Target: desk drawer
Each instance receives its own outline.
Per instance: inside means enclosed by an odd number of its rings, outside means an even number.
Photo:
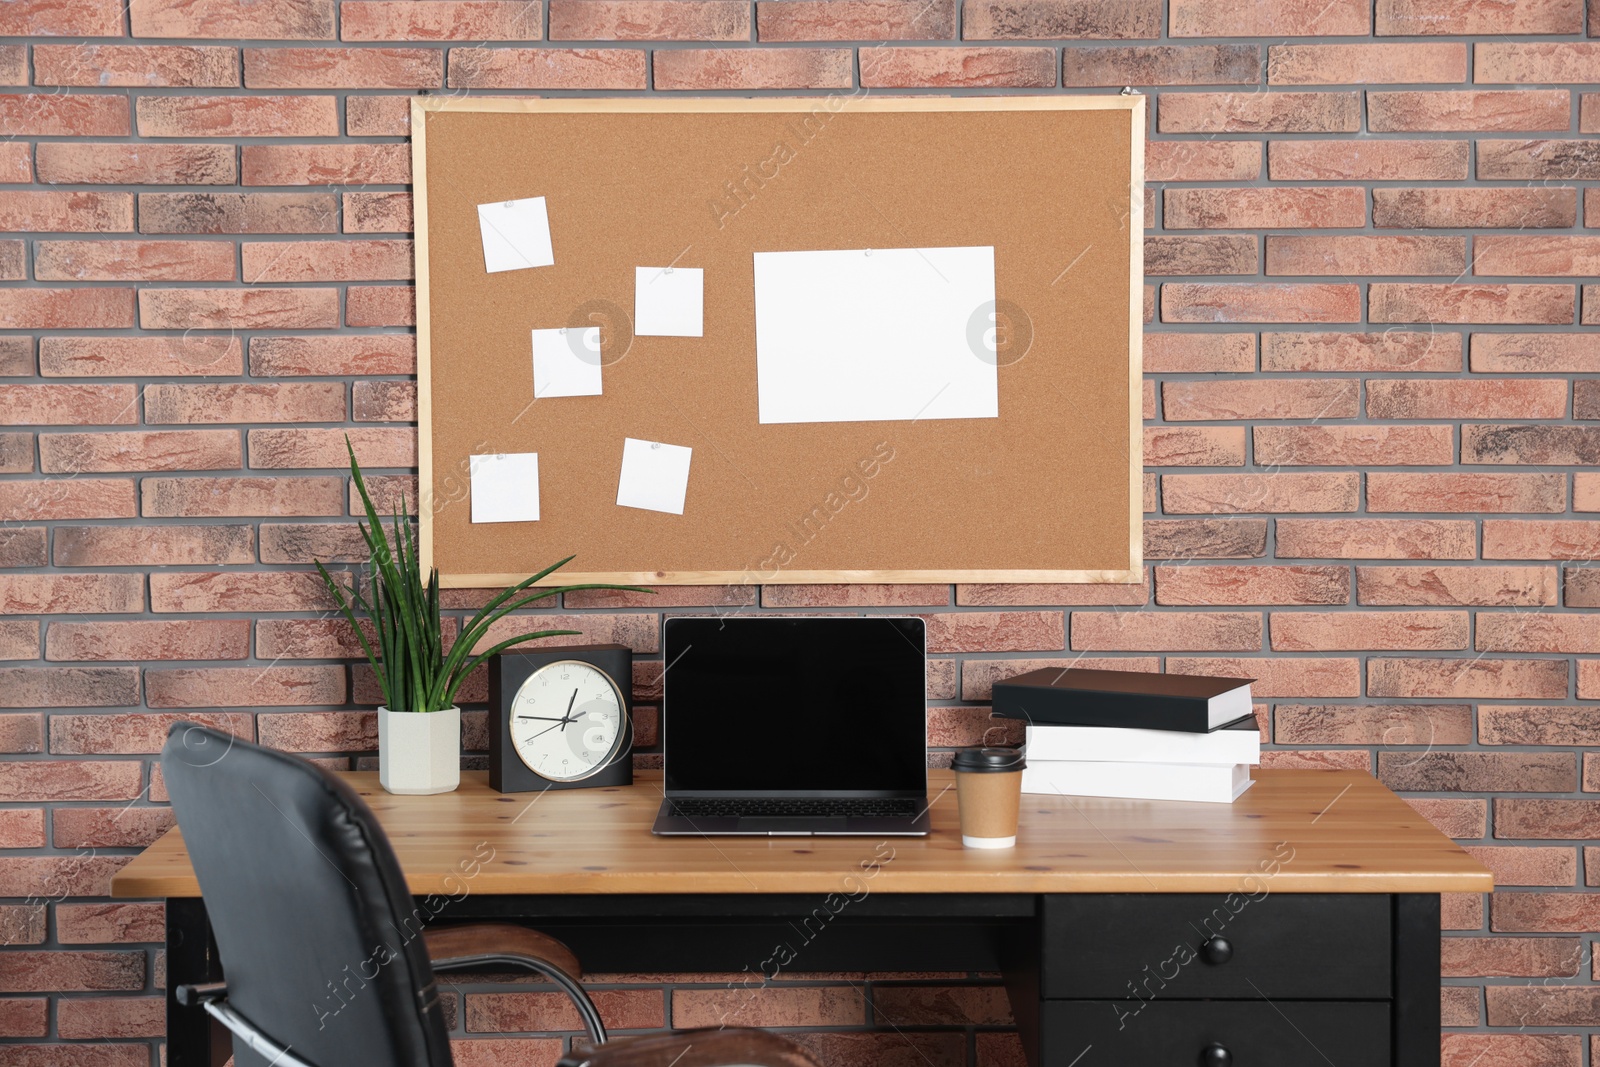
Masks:
[[[1053,1002],[1043,1005],[1040,1063],[1084,1067],[1329,1067],[1387,1067],[1391,1063],[1389,1006],[1385,1003],[1261,1002],[1156,1002],[1140,1004],[1112,1001]]]
[[[1391,897],[1381,894],[1274,894],[1254,900],[1235,894],[1130,894],[1126,895],[1050,895],[1042,899],[1043,929],[1041,992],[1044,998],[1123,999],[1241,998],[1376,999],[1391,997]]]

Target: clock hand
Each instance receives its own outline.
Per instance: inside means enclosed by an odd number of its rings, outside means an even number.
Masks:
[[[570,721],[565,718],[546,717],[542,716],[521,715],[517,715],[516,718],[521,719],[529,719],[556,722],[563,722]]]
[[[575,687],[562,723],[562,732],[564,733],[567,724],[577,720],[571,716],[572,708],[579,690]]]

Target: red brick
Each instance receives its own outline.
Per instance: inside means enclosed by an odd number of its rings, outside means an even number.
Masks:
[[[1491,896],[1491,929],[1497,932],[1551,932],[1590,933],[1600,927],[1600,894],[1570,893],[1502,892]]]
[[[188,620],[111,622],[51,623],[46,630],[46,659],[55,661],[112,660],[222,660],[247,658],[249,651],[249,621],[241,620]],[[52,720],[52,751],[114,751],[109,749],[63,749],[58,742],[56,729],[71,720],[56,715]],[[125,721],[116,725],[123,731],[131,724]],[[143,748],[130,751],[158,751],[159,747]]]
[[[130,132],[129,105],[127,97],[108,94],[75,94],[24,93],[0,95],[0,128],[9,137],[46,136],[127,136]]]
[[[25,801],[128,800],[140,794],[141,764],[135,761],[54,760],[8,762],[8,779],[0,783],[0,796],[9,802]],[[111,690],[95,675],[114,675],[118,683],[114,688],[126,689],[126,679],[132,678],[137,689],[136,671],[131,668],[57,669],[43,671],[15,668],[3,673],[16,678],[24,674],[62,676],[61,684],[29,685],[30,692],[37,696],[65,696],[74,703],[56,706],[92,706],[81,701],[92,698],[104,699],[109,693],[96,694],[96,689]],[[106,895],[90,890],[80,895]],[[8,893],[11,897],[32,894]]]
[[[1559,474],[1506,474],[1471,472],[1449,473],[1406,473],[1374,472],[1368,475],[1367,502],[1371,511],[1494,512],[1558,512],[1566,509],[1566,478]]]
[[[1592,1026],[1600,1024],[1600,990],[1579,987],[1491,985],[1485,988],[1488,1023],[1495,1026]]]
[[[30,145],[24,142],[0,142],[0,183],[14,183],[27,184],[33,180],[32,150]]]
[[[329,96],[176,96],[141,96],[136,103],[138,134],[143,137],[302,137],[335,136],[338,132],[335,99]]]
[[[1462,440],[1462,462],[1488,464],[1523,464],[1593,466],[1600,462],[1600,427],[1505,425],[1464,425]],[[1574,500],[1575,510],[1592,510],[1579,494],[1594,487],[1583,475],[1577,482]],[[1577,416],[1585,417],[1591,413],[1579,411]]]
[[[1442,930],[1481,930],[1485,924],[1485,909],[1484,894],[1478,893],[1441,893]]]
[[[448,83],[452,89],[642,89],[646,87],[645,52],[623,49],[508,49],[453,48],[450,55]],[[657,63],[657,88],[680,88],[685,86],[667,84],[661,68],[667,64]],[[673,51],[657,55],[684,56],[703,54]],[[763,59],[772,58],[766,53],[761,53]],[[743,55],[757,55],[746,50]]]
[[[300,752],[333,751],[374,751],[377,747],[377,717],[372,712],[285,713],[263,714],[258,718],[261,743],[287,751]]]
[[[261,562],[266,563],[311,563],[314,559],[326,562],[359,562],[369,558],[365,544],[354,524],[263,524],[261,528]]]
[[[1476,238],[1473,272],[1480,275],[1537,276],[1590,276],[1600,270],[1600,237],[1564,235],[1484,235]]]
[[[956,36],[956,3],[952,0],[765,0],[757,5],[758,39],[764,42],[836,41],[947,40]],[[706,33],[672,34],[681,39],[715,39],[742,40],[747,38],[748,21],[737,22],[731,13],[716,12],[715,26],[726,26],[729,36],[714,36]],[[694,9],[712,6],[704,3],[684,5],[690,10],[685,21],[698,31],[700,21],[709,19],[711,12],[702,15]],[[552,26],[557,9],[569,10],[582,7],[582,0],[553,0]],[[638,21],[648,21],[653,8],[671,5],[635,3],[616,6],[644,8],[648,13]],[[589,34],[589,39],[610,39],[608,34]],[[608,28],[614,16],[601,23],[600,29]],[[572,40],[586,36],[572,33]]]
[[[867,88],[963,87],[1010,87],[1049,88],[1055,85],[1056,56],[1054,49],[1027,47],[970,47],[966,48],[878,46],[862,52],[861,85]],[[779,0],[782,6],[814,2],[810,0]],[[761,9],[768,10],[772,5],[769,0]],[[842,0],[821,0],[830,5]]]
[[[37,169],[41,183],[80,184],[232,184],[237,178],[232,145],[218,144],[105,144],[74,142],[42,142],[37,147]],[[131,222],[122,229],[132,229]]]
[[[1243,427],[1154,426],[1144,428],[1143,458],[1146,466],[1243,466],[1245,462],[1245,431]]]
[[[1450,465],[1454,459],[1452,428],[1448,426],[1312,426],[1258,426],[1254,428],[1254,453],[1257,464],[1272,466],[1315,465],[1319,466]]]
[[[1374,282],[1369,287],[1369,320],[1375,323],[1500,323],[1565,324],[1574,322],[1575,296],[1572,286],[1527,284],[1443,284]]]
[[[28,47],[23,44],[0,45],[0,85],[13,86],[25,86],[29,83],[28,62]]]
[[[157,471],[233,469],[242,467],[242,451],[238,430],[189,432],[158,431],[154,432],[42,434],[38,437],[42,472],[73,475],[89,472]]]
[[[1222,514],[1292,512],[1327,512],[1356,511],[1359,503],[1360,476],[1354,472],[1304,473],[1275,473],[1166,475],[1161,479],[1164,510],[1169,514]]]
[[[0,228],[17,231],[129,232],[133,230],[133,199],[131,194],[89,191],[0,191]]]
[[[233,48],[201,46],[75,45],[37,45],[33,52],[36,85],[105,87],[114,86],[234,87],[240,85],[237,53]]]
[[[1372,91],[1367,94],[1368,128],[1375,132],[1462,131],[1486,132],[1564,130],[1570,126],[1571,96],[1567,90],[1409,91]]]
[[[1447,836],[1460,840],[1481,838],[1485,835],[1487,823],[1487,801],[1480,799],[1464,799],[1405,797],[1404,800]],[[1470,739],[1470,709],[1463,706],[1460,710],[1466,713],[1467,735]]]
[[[1578,977],[1583,954],[1582,944],[1578,939],[1491,937],[1476,938],[1446,937],[1442,943],[1442,972],[1445,977]],[[1497,884],[1514,884],[1501,882],[1497,875]]]
[[[1417,605],[1544,606],[1558,603],[1558,575],[1554,568],[1481,566],[1437,567],[1364,566],[1356,569],[1358,603],[1365,605]]]
[[[1466,82],[1467,77],[1467,47],[1464,43],[1407,44],[1297,44],[1271,45],[1268,50],[1267,79],[1270,85],[1334,85],[1356,83],[1402,84]]]
[[[358,327],[415,326],[415,307],[414,290],[409,286],[351,286],[347,288],[346,326]]]
[[[141,513],[146,517],[319,516],[339,516],[345,514],[345,479],[338,477],[278,477],[214,478],[190,477],[186,478],[145,478],[141,484]]]
[[[1376,0],[1376,34],[1383,35],[1566,34],[1583,32],[1582,0],[1521,0],[1510,4],[1497,0]]]
[[[340,5],[340,31],[342,39],[348,41],[457,41],[540,40],[542,13],[540,0],[364,0]]]
[[[1218,44],[1214,45],[1174,45],[1075,47],[1064,48],[1063,85],[1104,87],[1130,85],[1148,86],[1254,84],[1261,78],[1261,54],[1259,46],[1252,44]]]
[[[344,390],[340,382],[310,383],[154,384],[145,388],[145,420],[154,424],[188,424],[214,422],[270,422],[341,421],[345,418]]]
[[[1237,140],[1207,140],[1203,141],[1147,141],[1145,161],[1145,177],[1147,181],[1248,181],[1261,177],[1261,147],[1257,142]]]
[[[1268,144],[1269,174],[1273,180],[1460,180],[1469,176],[1470,146],[1466,141],[1347,140],[1343,141],[1277,140]]]
[[[325,611],[338,607],[317,572],[160,572],[151,575],[151,610],[156,613],[308,611]],[[348,586],[347,576],[335,575],[335,579]]]
[[[1089,669],[1110,668],[1151,673],[1158,671],[1160,660],[1155,657],[1089,657],[1076,656],[1069,658],[1039,658],[967,660],[961,664],[961,699],[969,701],[990,701],[993,683],[1037,669],[1078,667]],[[950,710],[978,710],[987,716],[987,709],[945,709]]]
[[[1587,284],[1582,286],[1583,301],[1582,306],[1582,325],[1600,325],[1600,286]]]
[[[1256,368],[1256,342],[1253,334],[1198,333],[1190,334],[1164,332],[1148,334],[1143,339],[1143,361],[1145,373],[1195,373],[1218,372],[1248,373]]]
[[[1276,283],[1167,283],[1161,287],[1161,318],[1165,322],[1358,322],[1360,313],[1360,287],[1353,284]]]
[[[45,848],[44,808],[7,808],[0,811],[0,849]]]
[[[348,240],[344,241],[269,242],[247,242],[242,245],[243,280],[248,284],[287,282],[381,280],[409,280],[412,276],[412,242],[408,240]]]
[[[1447,1033],[1442,1035],[1442,1067],[1471,1067],[1476,1064],[1486,1067],[1512,1067],[1523,1064],[1538,1064],[1542,1067],[1580,1067],[1582,1052],[1581,1039],[1575,1035],[1528,1033]],[[1475,1018],[1460,1025],[1480,1026],[1480,1020]]]
[[[80,998],[64,998],[58,1002],[57,1035],[63,1039],[151,1038],[165,1036],[165,997]]]
[[[450,1048],[454,1067],[550,1067],[562,1054],[562,1041],[519,1037],[502,1039],[490,1038],[476,1038],[469,1040],[452,1039]]]
[[[1566,228],[1575,225],[1577,216],[1577,192],[1570,188],[1525,188],[1492,187],[1465,189],[1374,189],[1373,194],[1373,223],[1375,227],[1402,228]],[[1377,273],[1407,273],[1399,270]]]
[[[794,609],[861,607],[898,607],[947,606],[950,601],[949,587],[944,585],[823,585],[802,584],[766,586],[761,590],[761,604],[767,607]],[[656,607],[655,598],[631,594],[614,594],[598,592],[568,594],[564,601],[566,607]],[[695,599],[707,599],[711,606],[719,606],[715,592],[719,587],[705,587],[710,596]],[[666,607],[676,606],[670,599],[659,606]]]
[[[1469,659],[1400,659],[1373,659],[1368,662],[1368,694],[1379,697],[1431,697],[1509,699],[1563,699],[1568,691],[1569,665],[1565,660]],[[1520,791],[1532,791],[1532,786],[1522,786]],[[1473,754],[1451,753],[1458,756]]]
[[[86,36],[119,37],[123,35],[122,20],[123,4],[116,0],[12,0],[0,8],[0,36]]]
[[[1263,627],[1260,614],[1252,612],[1129,612],[1077,611],[1071,617],[1071,650],[1078,651],[1258,651],[1262,648]]]
[[[338,326],[338,292],[334,289],[256,289],[144,289],[139,292],[140,326],[146,329],[285,329],[330,328]]]
[[[1168,93],[1161,96],[1157,113],[1159,131],[1165,133],[1249,132],[1254,133],[1352,133],[1360,129],[1362,107],[1360,92],[1285,92],[1257,93],[1247,92],[1199,93]]]
[[[956,586],[956,603],[961,606],[1138,606],[1148,602],[1148,578],[1136,583],[1072,584],[1029,583],[1025,584],[961,584]]]
[[[339,198],[331,193],[250,193],[185,192],[139,194],[138,201],[140,232],[147,233],[231,234],[238,233],[336,233],[338,228]]]
[[[351,88],[402,89],[437,88],[443,86],[444,52],[429,48],[364,48],[244,48],[244,83],[250,89],[338,89]]]
[[[32,522],[67,519],[100,519],[131,518],[135,515],[133,479],[67,478],[68,479],[22,480],[10,479],[0,482],[0,522]]]
[[[36,620],[0,619],[0,659],[15,660],[33,660],[38,658],[40,623]]]
[[[1360,694],[1360,663],[1354,658],[1298,658],[1294,657],[1248,658],[1173,657],[1167,659],[1167,672],[1179,674],[1255,679],[1251,692],[1258,697],[1354,697]]]
[[[350,95],[346,97],[346,133],[352,137],[408,136],[410,131],[409,98],[395,96],[376,96],[366,97]],[[396,5],[409,9],[425,8],[432,0],[395,0]],[[361,7],[380,6],[386,0],[359,0]],[[519,0],[491,0],[523,7]],[[475,38],[482,41],[494,38]]]
[[[980,651],[992,652],[1013,651],[1045,651],[1065,648],[1065,617],[1059,611],[1013,611],[934,614],[927,616],[928,630],[927,640],[929,653]]]
[[[0,432],[0,471],[7,473],[32,473],[34,469],[34,435],[26,432]]]
[[[1600,42],[1535,43],[1494,41],[1483,41],[1475,48],[1473,81],[1480,84],[1505,83],[1591,83],[1600,80]]]
[[[1533,140],[1478,140],[1476,176],[1479,180],[1579,180],[1600,178],[1600,144],[1592,140],[1537,139]]]
[[[853,987],[769,987],[762,988],[692,988],[675,990],[673,998],[671,1024],[675,1029],[709,1026],[861,1026],[867,1014],[865,998]]]
[[[40,339],[39,373],[46,377],[237,375],[243,373],[242,342],[238,337],[190,335],[181,337],[45,337]]]
[[[1458,371],[1462,369],[1462,340],[1459,334],[1430,331],[1389,330],[1381,333],[1328,332],[1324,333],[1264,333],[1262,339],[1262,370],[1267,371]]]
[[[415,372],[415,339],[406,335],[362,335],[342,337],[259,337],[251,339],[250,366],[251,374],[256,376],[410,374]]]
[[[540,1031],[581,1031],[585,1027],[570,999],[562,992],[468,993],[465,999],[465,1030],[469,1033],[494,1033]],[[596,990],[593,998],[606,1027],[619,1029],[658,1029],[665,1026],[665,995],[658,989]]]
[[[49,1033],[48,1000],[41,997],[7,997],[0,1001],[0,1036],[44,1038]],[[23,943],[11,935],[11,931],[0,918],[0,935],[8,946]]]
[[[1485,520],[1483,534],[1483,559],[1517,559],[1592,560],[1600,556],[1600,523],[1574,520]]]
[[[152,668],[145,671],[146,701],[150,707],[272,706],[342,704],[346,698],[345,669],[341,666],[270,666],[234,668]]]
[[[411,194],[407,193],[389,192],[359,192],[342,194],[343,232],[348,233],[411,233],[414,225]]]
[[[1171,0],[1170,33],[1172,37],[1285,36],[1326,36],[1363,35],[1372,31],[1371,8],[1362,0],[1257,0],[1251,3],[1220,5],[1207,0]]]
[[[220,565],[251,563],[255,561],[253,528],[244,524],[218,524],[196,525],[161,524],[156,526],[58,526],[55,531],[53,563],[58,567],[116,566]]]
[[[365,381],[354,383],[352,387],[352,419],[357,422],[415,422],[417,417],[416,399],[416,386],[414,382],[389,381]]]
[[[967,40],[1028,39],[1090,39],[1159,38],[1162,30],[1162,6],[1160,0],[1122,0],[1114,5],[1091,0],[972,0],[962,6],[962,38]]]
[[[1565,418],[1567,411],[1567,383],[1561,380],[1517,379],[1431,380],[1417,379],[1367,381],[1368,417],[1384,419],[1478,418],[1553,419]]]
[[[1252,235],[1212,234],[1199,235],[1181,234],[1172,235],[1146,236],[1144,240],[1144,264],[1146,276],[1165,275],[1191,275],[1256,274],[1259,269],[1256,237]]]
[[[1563,603],[1569,607],[1600,607],[1600,570],[1585,566],[1577,566],[1566,571]]]
[[[845,89],[852,85],[852,53],[847,49],[815,48],[785,48],[765,50],[739,49],[687,49],[659,50],[654,53],[654,87],[658,90],[783,89]],[[644,74],[641,57],[637,84],[606,86],[621,88],[642,88]],[[457,84],[455,67],[457,51],[452,57],[452,86]],[[613,80],[630,80],[634,72],[629,69]],[[481,78],[467,83],[468,87],[485,86]],[[491,81],[488,87],[499,87],[508,83]]]
[[[348,469],[350,463],[346,443],[347,438],[363,467],[410,467],[416,465],[416,432],[410,428],[354,428],[350,429],[252,429],[247,436],[250,467],[257,469],[307,468],[316,467]]]
[[[1187,566],[1156,566],[1156,603],[1166,605],[1345,604],[1350,599],[1350,572],[1346,566]]]
[[[1344,277],[1372,274],[1444,275],[1459,276],[1467,270],[1466,238],[1462,237],[1406,236],[1369,236],[1269,235],[1266,240],[1266,273],[1270,275],[1334,275]]]
[[[1352,418],[1359,414],[1359,384],[1352,379],[1272,379],[1226,380],[1168,381],[1162,384],[1163,415],[1168,421]]]
[[[0,989],[8,993],[17,992],[113,990],[138,990],[143,988],[146,976],[144,953],[127,951],[58,951],[12,952],[0,954]],[[137,1046],[141,1064],[148,1053],[144,1046]],[[39,1059],[38,1064],[43,1067],[45,1061]]]
[[[96,241],[38,241],[35,247],[35,278],[45,281],[234,281],[234,247],[228,242],[164,241]]]
[[[1378,777],[1392,789],[1414,791],[1564,792],[1576,787],[1575,765],[1571,753],[1393,752],[1379,752]]]
[[[122,806],[113,807],[57,807],[52,815],[52,843],[57,849],[143,848],[152,843],[176,822],[170,808]],[[57,909],[58,938],[66,942],[67,934],[82,935],[90,942],[103,938],[117,941],[117,934],[126,934],[137,940],[142,934],[154,933],[154,940],[161,940],[160,925],[151,930],[121,930],[101,924],[110,915],[95,914],[120,907],[130,909],[152,907],[148,905],[77,905],[96,928],[66,931],[61,906]],[[161,916],[161,905],[155,905],[158,924]],[[190,718],[193,713],[185,713],[184,718]],[[216,714],[207,718],[223,718]]]
[[[154,0],[128,0],[133,37],[259,39],[331,39],[335,36],[335,0]]]
[[[1472,740],[1472,713],[1469,705],[1279,705],[1274,708],[1273,742],[1282,745],[1351,745],[1422,746],[1470,744]],[[1484,815],[1480,811],[1478,816],[1480,828]],[[1473,836],[1483,836],[1481,827]],[[1413,804],[1422,802],[1407,797]]]
[[[121,384],[10,384],[0,385],[0,425],[130,424],[137,421],[137,403],[136,386]],[[68,292],[91,292],[96,290],[71,290]]]
[[[241,149],[241,184],[248,185],[404,184],[410,181],[410,146],[391,144],[338,144],[334,145],[248,145]]]
[[[1274,612],[1271,617],[1272,648],[1276,651],[1389,650],[1459,650],[1468,647],[1469,631],[1467,612]]]
[[[1576,472],[1574,476],[1573,507],[1574,511],[1587,512],[1600,511],[1600,479],[1595,476],[1593,472]]]
[[[1600,745],[1600,710],[1587,706],[1485,706],[1479,709],[1479,738],[1482,744],[1574,746]],[[1483,648],[1484,621],[1490,621],[1501,639],[1492,643],[1505,646],[1507,650],[1519,650],[1516,645],[1538,643],[1517,640],[1516,615],[1480,614],[1479,643]],[[1561,616],[1533,616],[1549,620],[1588,620],[1588,616]],[[1500,836],[1514,837],[1546,835],[1509,833]],[[1502,823],[1507,812],[1501,808]]]
[[[69,896],[109,896],[112,875],[129,861],[129,857],[80,856],[33,856],[0,859],[0,886],[5,896],[60,899]],[[53,764],[9,765],[28,769],[53,766],[65,776],[77,776],[78,761],[58,761]],[[135,776],[131,793],[115,799],[131,799],[137,792],[137,780]],[[137,770],[138,763],[123,761],[120,767]]]

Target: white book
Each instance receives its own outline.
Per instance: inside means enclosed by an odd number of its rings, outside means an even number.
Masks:
[[[1036,761],[1030,756],[1023,772],[1021,789],[1023,793],[1155,800],[1230,803],[1253,784],[1248,765],[1163,764],[1108,761],[1102,762]]]
[[[1194,733],[1166,730],[1031,724],[1026,729],[1026,755],[1029,760],[1091,762],[1115,761],[1141,763],[1259,765],[1261,748],[1260,734],[1253,717],[1246,722],[1247,728],[1220,729],[1209,733]]]

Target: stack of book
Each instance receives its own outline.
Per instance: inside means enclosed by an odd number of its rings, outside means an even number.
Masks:
[[[1260,736],[1252,707],[1249,680],[1101,670],[1044,668],[994,684],[992,710],[996,716],[1026,720],[1027,747],[1022,792],[1139,799],[1230,803],[1253,784],[1249,768],[1260,763]]]

